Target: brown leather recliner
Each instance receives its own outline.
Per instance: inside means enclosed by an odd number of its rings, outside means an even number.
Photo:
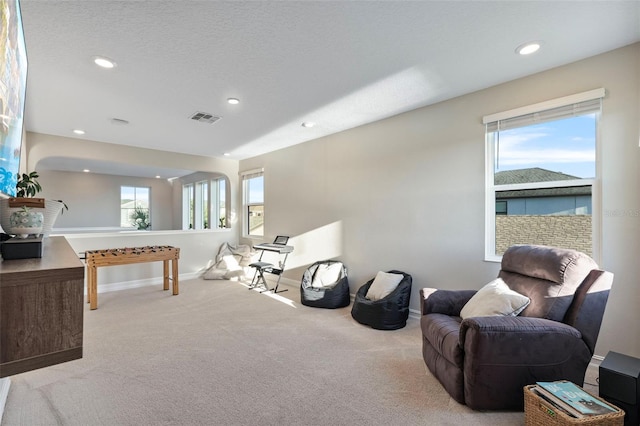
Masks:
[[[540,381],[569,380],[582,386],[586,370],[593,354],[614,274],[597,269],[597,264],[590,257],[578,251],[542,246],[518,245],[509,248],[503,255],[499,277],[513,290],[530,298],[531,302],[518,316],[486,316],[461,319],[459,315],[463,307],[477,291],[473,290],[453,291],[421,288],[421,320],[423,356],[428,368],[455,400],[476,410],[523,409],[523,386]]]

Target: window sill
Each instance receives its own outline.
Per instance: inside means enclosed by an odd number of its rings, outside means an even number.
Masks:
[[[487,262],[497,263],[501,263],[502,259],[502,256],[494,255],[485,255],[484,261]]]
[[[89,238],[105,236],[111,236],[118,235],[122,236],[157,235],[175,235],[187,233],[195,234],[226,232],[230,232],[231,228],[206,229],[200,230],[151,230],[149,231],[118,228],[91,228],[58,228],[52,230],[51,235],[73,236],[75,238]]]

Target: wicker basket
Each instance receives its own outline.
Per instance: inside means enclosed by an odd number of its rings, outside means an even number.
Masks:
[[[619,412],[580,418],[576,418],[568,415],[554,407],[531,390],[536,385],[529,385],[524,387],[524,398],[525,426],[562,426],[567,425],[596,426],[612,426],[623,425],[625,415],[624,411],[610,403],[594,396],[596,398],[617,409]]]

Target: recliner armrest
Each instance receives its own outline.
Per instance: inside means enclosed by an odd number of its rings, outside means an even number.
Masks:
[[[528,317],[492,316],[467,318],[461,323],[459,339],[468,360],[478,364],[486,363],[494,365],[532,365],[551,364],[565,361],[569,358],[585,351],[588,359],[590,355],[580,332],[576,329],[566,324],[546,319]]]
[[[476,290],[443,290],[431,288],[420,288],[421,304],[421,314],[424,315],[432,313],[436,313],[454,316],[459,316],[463,307],[476,292]]]
[[[591,359],[591,354],[579,331],[566,324],[541,318],[529,317],[492,316],[468,318],[462,321],[458,339],[464,353],[464,401],[471,409],[522,409],[523,401],[523,386],[538,381],[549,381],[565,379],[582,386],[586,369]]]

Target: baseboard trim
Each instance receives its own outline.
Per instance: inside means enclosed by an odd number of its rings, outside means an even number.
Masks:
[[[3,414],[7,399],[11,382],[9,378],[5,377],[0,379],[0,423],[2,420]]]
[[[589,367],[593,367],[599,369],[599,367],[604,358],[603,356],[597,355],[594,354],[591,359],[590,364],[589,362]]]
[[[134,280],[130,281],[118,282],[106,284],[99,284],[97,287],[98,293],[105,293],[107,292],[124,290],[148,286],[157,285],[162,283],[162,278],[156,278],[151,278],[140,280]],[[200,276],[200,272],[192,272],[194,273],[179,274],[179,280],[187,280],[197,278]],[[85,295],[86,293],[86,287],[85,289]]]
[[[419,320],[421,316],[421,312],[418,310],[409,308],[409,317],[414,319]]]

